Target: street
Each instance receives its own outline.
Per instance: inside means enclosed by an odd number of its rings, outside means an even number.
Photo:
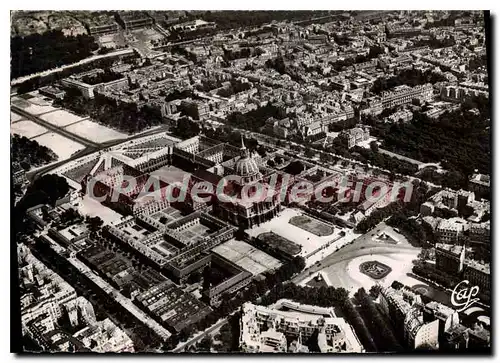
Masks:
[[[126,309],[133,315],[158,334],[163,340],[167,340],[172,334],[166,329],[133,304],[132,301],[124,296],[117,290],[95,273],[82,262],[73,256],[67,259],[74,266],[82,273],[88,277],[93,281],[114,300],[124,307]]]

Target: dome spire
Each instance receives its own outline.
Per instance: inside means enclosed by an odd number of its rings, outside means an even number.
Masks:
[[[244,143],[244,141],[243,134],[240,134],[241,140],[241,149],[244,150],[246,149],[246,147]]]
[[[244,143],[244,139],[242,133],[241,136],[241,149],[240,147],[241,153],[241,157],[248,157],[249,155],[248,149],[246,147]]]

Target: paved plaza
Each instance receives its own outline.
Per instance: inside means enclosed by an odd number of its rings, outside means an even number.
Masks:
[[[297,209],[289,208],[284,208],[277,217],[260,225],[247,230],[246,231],[251,237],[258,237],[261,233],[271,232],[287,239],[301,246],[300,256],[306,256],[325,245],[330,241],[336,238],[341,230],[337,230],[332,234],[325,236],[318,236],[301,228],[289,223],[291,218],[299,216],[303,216],[303,212]]]

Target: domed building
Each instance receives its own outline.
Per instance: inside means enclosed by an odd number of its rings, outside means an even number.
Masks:
[[[271,190],[270,186],[264,181],[257,162],[246,147],[242,138],[242,145],[240,149],[240,157],[236,161],[234,165],[234,174],[227,178],[227,183],[223,193],[226,198],[218,198],[217,202],[214,206],[214,212],[220,217],[244,228],[250,228],[271,219],[277,215],[280,210],[280,204],[279,191],[275,190]]]
[[[256,182],[262,180],[262,175],[259,170],[257,163],[254,158],[250,156],[249,150],[246,148],[242,139],[241,153],[240,157],[235,164],[235,174],[241,178],[238,183],[242,186]]]

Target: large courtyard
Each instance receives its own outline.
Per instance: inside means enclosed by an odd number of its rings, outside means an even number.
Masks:
[[[351,291],[356,291],[362,287],[368,290],[374,285],[390,286],[395,279],[408,286],[412,286],[423,283],[412,275],[413,260],[417,260],[420,249],[412,246],[403,236],[384,223],[380,223],[377,227],[365,234],[358,237],[350,244],[327,256],[315,266],[297,282],[301,284],[306,284],[320,273],[324,276],[324,280],[329,285],[337,287],[341,286]]]
[[[109,224],[117,222],[122,219],[122,215],[107,207],[102,204],[96,200],[86,195],[78,201],[77,208],[80,214],[84,216],[95,217],[97,216],[101,218],[105,224]]]
[[[168,206],[168,207],[149,216],[154,219],[158,221],[163,224],[167,224],[171,222],[175,221],[181,218],[183,215],[181,211],[172,206]]]
[[[301,247],[300,256],[305,257],[326,245],[329,242],[338,237],[340,230],[336,230],[331,226],[314,218],[304,215],[302,211],[298,209],[288,208],[284,208],[279,215],[271,220],[247,230],[246,231],[250,236],[255,237],[270,232],[296,244]],[[332,232],[325,236],[330,230]]]

